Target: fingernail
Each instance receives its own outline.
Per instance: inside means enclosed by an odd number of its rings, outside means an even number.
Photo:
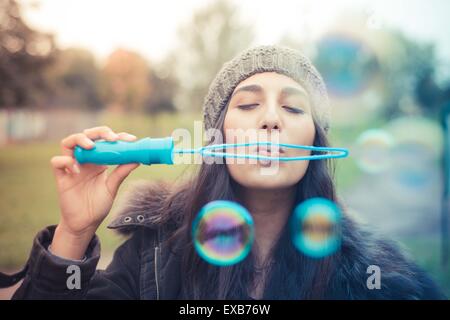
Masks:
[[[74,172],[78,174],[80,173],[80,171],[79,167],[75,164],[74,163],[73,168]]]
[[[131,134],[127,134],[128,137],[135,139],[138,138],[136,136]]]

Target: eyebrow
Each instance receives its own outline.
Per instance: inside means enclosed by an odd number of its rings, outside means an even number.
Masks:
[[[281,95],[285,96],[298,95],[303,97],[308,98],[308,95],[306,91],[302,89],[300,89],[293,87],[286,87],[281,90]]]
[[[241,92],[248,92],[259,93],[263,92],[263,88],[261,86],[257,85],[247,85],[239,88],[233,93],[231,97],[232,97],[238,93]]]
[[[284,96],[289,96],[296,95],[308,98],[308,94],[303,90],[293,87],[284,87],[281,91],[281,95]],[[239,88],[233,93],[231,97],[235,95],[240,92],[246,92],[259,93],[263,92],[263,88],[259,85],[253,84],[254,85],[249,85],[243,86]]]

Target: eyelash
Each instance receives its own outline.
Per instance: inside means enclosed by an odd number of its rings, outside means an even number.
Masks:
[[[290,112],[297,114],[303,114],[306,112],[303,109],[299,108],[291,107],[287,106],[284,106],[282,107],[286,109]]]
[[[244,110],[251,110],[255,108],[255,107],[259,105],[257,104],[248,104],[246,105],[238,105],[238,108]]]
[[[284,108],[290,112],[297,114],[303,114],[305,113],[303,109],[291,107],[289,106],[283,106],[283,108]],[[238,108],[242,110],[251,110],[258,106],[260,104],[248,104],[246,105],[238,105]]]

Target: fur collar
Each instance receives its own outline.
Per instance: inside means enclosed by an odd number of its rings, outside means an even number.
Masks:
[[[115,219],[108,225],[108,228],[114,229],[121,234],[128,234],[138,227],[156,228],[167,221],[168,215],[163,212],[164,208],[163,204],[167,198],[171,193],[171,184],[160,181],[140,181],[131,186],[131,187],[118,202],[118,209],[115,215]]]

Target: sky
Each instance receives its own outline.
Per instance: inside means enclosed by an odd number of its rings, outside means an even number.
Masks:
[[[62,48],[74,46],[86,48],[93,52],[100,61],[107,57],[112,51],[119,47],[135,50],[151,60],[158,61],[177,45],[177,30],[190,19],[195,10],[208,4],[214,0],[165,0],[161,1],[135,0],[20,0],[24,4],[38,2],[39,7],[26,6],[24,17],[31,26],[55,34],[57,43]],[[414,39],[436,43],[438,56],[442,59],[450,60],[450,1],[446,0],[317,0],[278,0],[274,1],[248,0],[243,1],[229,0],[237,5],[241,12],[242,20],[254,26],[256,31],[256,44],[269,44],[275,42],[286,32],[302,38],[306,32],[308,37],[317,37],[327,30],[327,26],[341,13],[349,10],[360,11],[367,16],[367,23],[376,28],[390,27],[399,28]]]

